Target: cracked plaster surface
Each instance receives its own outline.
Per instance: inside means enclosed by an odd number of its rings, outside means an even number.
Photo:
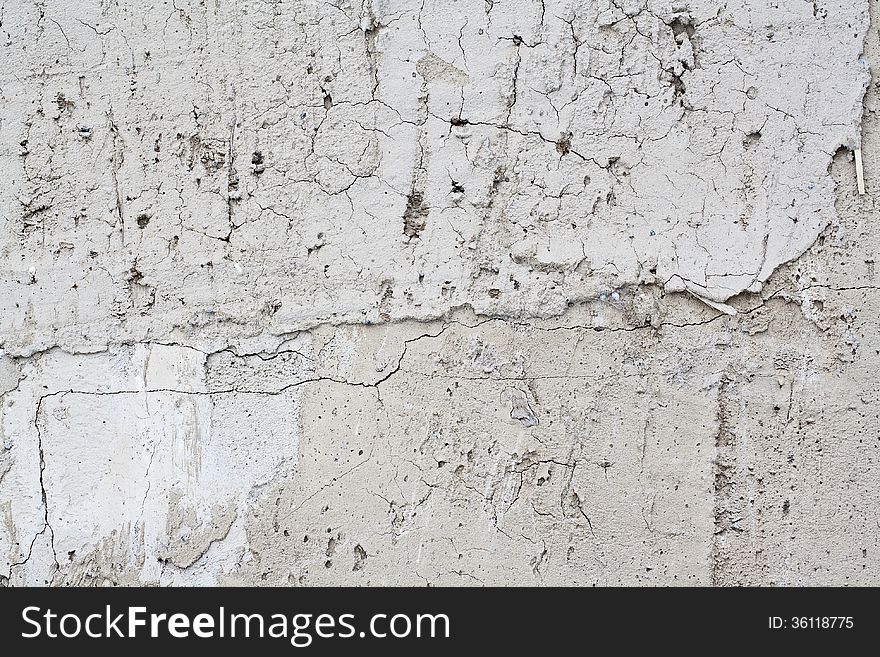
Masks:
[[[152,3],[5,2],[0,13],[0,162],[6,179],[0,190],[0,584],[719,584],[876,583],[878,430],[875,247],[876,92],[867,65],[878,52],[874,2],[541,1],[175,2]],[[856,195],[851,150],[867,154],[868,195]]]

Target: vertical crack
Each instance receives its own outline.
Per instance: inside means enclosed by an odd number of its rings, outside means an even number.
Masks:
[[[37,436],[37,443],[39,458],[39,484],[41,492],[41,499],[43,510],[43,527],[35,534],[30,543],[27,554],[23,560],[11,563],[9,567],[9,577],[11,578],[13,569],[27,563],[31,558],[36,541],[48,531],[56,573],[60,568],[56,553],[54,531],[49,521],[48,506],[48,499],[45,485],[44,474],[46,465],[42,434],[39,424],[40,416],[44,399],[60,393],[51,393],[38,398],[34,415],[34,425]],[[67,393],[62,391],[62,395]]]
[[[711,585],[716,586],[725,584],[726,578],[725,565],[728,559],[725,534],[730,530],[737,530],[730,518],[729,504],[732,498],[735,485],[735,455],[736,431],[733,422],[733,396],[731,390],[734,385],[734,378],[728,373],[723,373],[719,382],[718,397],[717,422],[718,426],[715,441],[714,475],[713,479],[714,521],[711,561]]]

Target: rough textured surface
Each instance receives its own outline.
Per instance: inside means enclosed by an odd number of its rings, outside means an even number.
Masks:
[[[880,55],[876,1],[519,0],[279,2],[214,0],[143,3],[6,2],[0,11],[0,162],[5,182],[0,188],[0,584],[877,584],[880,561],[880,304],[874,259],[880,240],[874,200],[880,192],[880,90],[868,73]],[[863,151],[868,194],[858,195],[852,151]]]

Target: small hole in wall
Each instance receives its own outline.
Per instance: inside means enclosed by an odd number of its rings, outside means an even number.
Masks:
[[[561,155],[566,155],[571,152],[571,143],[572,133],[564,133],[558,139],[555,144],[557,152]]]
[[[265,164],[263,155],[261,151],[254,151],[251,158],[252,172],[256,175],[263,173],[265,169]]]
[[[695,28],[691,23],[689,18],[683,19],[680,17],[676,17],[669,25],[675,36],[685,35],[689,38],[695,36]]]

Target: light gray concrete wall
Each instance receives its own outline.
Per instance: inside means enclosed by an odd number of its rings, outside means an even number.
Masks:
[[[682,584],[877,584],[880,580],[880,307],[875,260],[880,234],[874,200],[880,192],[879,88],[869,74],[880,58],[876,0],[594,0],[337,1],[185,0],[152,3],[12,0],[0,10],[0,511],[0,584]],[[867,193],[858,193],[855,152],[862,153]]]

